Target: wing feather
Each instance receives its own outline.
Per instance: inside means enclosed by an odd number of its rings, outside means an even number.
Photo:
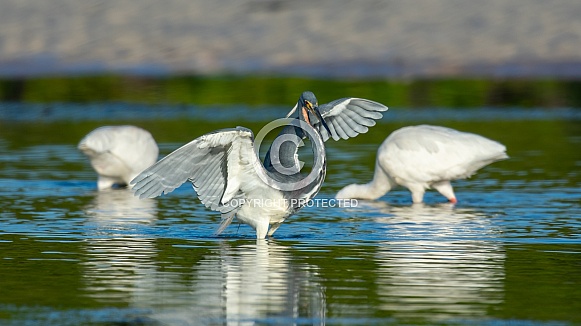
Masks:
[[[216,131],[202,136],[171,153],[155,164],[142,172],[132,181],[134,193],[141,198],[147,197],[151,198],[169,193],[187,181],[191,181],[199,198],[206,207],[223,213],[224,222],[229,224],[238,207],[229,204],[232,199],[245,197],[240,188],[243,179],[242,172],[246,175],[254,169],[247,168],[258,161],[254,149],[254,138],[251,130],[241,127]]]
[[[319,111],[331,131],[330,136],[319,120],[314,123],[314,127],[318,130],[325,141],[332,137],[334,140],[345,139],[357,136],[358,134],[367,132],[368,128],[375,125],[375,120],[381,119],[384,115],[381,113],[389,109],[382,104],[370,100],[358,98],[342,98],[319,106]]]
[[[332,123],[335,127],[336,132],[337,130],[337,135],[343,139],[348,139],[349,137],[343,128],[343,127],[338,118],[334,118],[334,123]]]
[[[216,155],[216,159],[210,160],[206,170],[207,175],[202,174],[197,178],[197,182],[193,183],[194,187],[198,196],[203,203],[208,203],[208,207],[213,210],[217,210],[220,198],[224,189],[224,183],[223,185],[224,176],[220,168],[214,168],[217,166],[221,166],[225,163],[223,159],[223,155]],[[199,181],[202,179],[203,183]],[[203,179],[200,177],[203,175]]]
[[[345,115],[341,115],[336,117],[337,122],[348,136],[349,137],[353,137],[357,136],[358,133],[349,126],[349,123],[344,119]]]
[[[331,133],[330,135],[324,127],[320,128],[319,130],[324,141],[330,138],[331,137],[336,141],[340,139],[340,137],[339,137],[335,127],[333,124],[328,123],[328,126]]]
[[[365,117],[358,114],[356,110],[351,110],[353,111],[346,111],[345,113],[350,119],[354,121],[358,129],[355,129],[361,133],[364,133],[368,131],[368,126],[372,126],[375,125],[375,121],[371,119],[365,118]]]
[[[352,111],[361,112],[364,114],[360,114],[367,118],[374,119],[381,119],[383,115],[379,112],[383,112],[383,111],[378,112],[374,111],[368,110],[363,106],[360,104],[353,104],[352,108],[351,106]]]
[[[228,168],[227,172],[230,177],[226,185],[226,188],[221,199],[222,204],[229,202],[236,194],[240,188],[241,182],[240,174],[243,173],[240,168],[240,165],[230,164]],[[248,165],[251,162],[244,158],[248,155],[252,155],[252,153],[248,153],[244,151],[240,151],[240,143],[233,143],[233,145],[228,152],[229,160],[235,160],[235,158],[230,158],[230,156],[234,156],[238,152],[240,152],[239,156],[240,158],[240,163]]]
[[[359,133],[365,133],[369,130],[365,126],[359,122],[360,118],[359,116],[354,114],[354,112],[346,110],[344,116],[342,117],[345,122],[352,130],[355,134],[353,137],[354,137]]]

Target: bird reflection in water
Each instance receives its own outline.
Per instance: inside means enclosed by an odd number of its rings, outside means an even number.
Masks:
[[[252,243],[242,242],[204,243],[212,248],[194,264],[193,269],[176,265],[179,270],[165,271],[159,266],[159,250],[155,244],[156,237],[148,234],[154,229],[148,225],[156,221],[157,210],[155,201],[151,199],[141,200],[133,196],[128,189],[96,192],[94,200],[85,210],[89,218],[87,222],[87,260],[83,263],[86,295],[100,302],[127,304],[132,307],[154,308],[146,318],[163,324],[196,325],[204,322],[231,325],[251,325],[263,318],[275,318],[284,324],[291,323],[298,318],[310,320],[313,325],[324,324],[326,309],[324,290],[320,284],[318,268],[307,264],[297,264],[293,262],[289,246],[280,245],[272,240],[258,240]],[[172,253],[179,258],[179,252]]]
[[[383,229],[387,240],[378,249],[377,255],[378,265],[378,291],[382,300],[381,309],[391,311],[396,318],[409,318],[418,317],[424,314],[433,318],[473,317],[486,316],[489,308],[503,301],[503,286],[505,277],[504,264],[506,259],[504,249],[499,241],[494,241],[500,232],[492,218],[474,210],[455,207],[451,204],[432,206],[421,204],[403,207],[390,207],[384,202],[370,202],[360,201],[361,208],[380,212],[382,216],[376,217],[376,222],[384,225]]]
[[[86,207],[85,211],[94,223],[101,225],[127,225],[132,223],[145,224],[151,223],[156,219],[157,213],[156,200],[141,200],[133,195],[132,192],[126,189],[112,189],[96,193],[93,201]]]
[[[154,260],[156,253],[154,238],[139,230],[147,230],[145,226],[156,220],[157,209],[155,200],[138,200],[128,189],[110,190],[96,192],[94,199],[85,209],[88,219],[86,223],[87,233],[86,248],[87,258],[84,264],[84,273],[87,295],[100,301],[111,302],[134,302],[138,300],[137,295],[147,293],[155,294],[158,289],[154,288],[157,284],[151,279],[155,272]]]
[[[201,323],[205,319],[208,323],[230,325],[254,325],[261,320],[267,319],[278,324],[294,324],[299,318],[311,325],[324,325],[326,312],[326,300],[320,280],[318,268],[310,265],[302,264],[294,264],[288,246],[278,244],[272,240],[257,240],[255,244],[247,244],[235,245],[225,241],[213,252],[204,257],[194,268],[195,279],[191,286],[193,300],[189,308],[181,312],[155,316],[155,320],[163,323],[188,325],[193,320],[197,320]]]

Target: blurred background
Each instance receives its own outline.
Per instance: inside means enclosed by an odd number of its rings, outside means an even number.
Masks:
[[[431,1],[375,0],[362,1],[336,0],[192,0],[143,1],[3,0],[0,4],[0,101],[39,103],[113,101],[176,104],[271,104],[292,105],[301,91],[308,89],[324,96],[321,101],[347,96],[368,97],[392,106],[409,107],[443,106],[448,107],[508,106],[541,107],[581,106],[581,3],[577,0],[544,1],[540,0]]]
[[[162,0],[0,0],[0,294],[0,321],[4,325],[190,325],[186,322],[154,322],[167,319],[207,320],[207,325],[223,324],[300,325],[344,324],[473,325],[516,324],[520,325],[581,324],[581,96],[581,0]],[[242,125],[257,133],[269,121],[286,116],[303,90],[313,91],[321,104],[343,97],[360,97],[381,102],[390,108],[367,134],[343,141],[327,141],[327,178],[317,198],[330,199],[347,184],[372,180],[377,147],[394,130],[408,125],[428,123],[479,134],[506,145],[510,159],[490,165],[469,179],[453,183],[460,202],[451,208],[435,190],[426,193],[426,206],[413,207],[408,190],[396,189],[377,201],[352,210],[306,207],[284,223],[268,246],[257,246],[251,228],[231,226],[221,238],[213,236],[221,216],[200,204],[188,183],[159,200],[139,201],[126,191],[96,192],[96,173],[76,146],[87,133],[104,125],[132,124],[150,131],[159,145],[161,157],[209,131]]]

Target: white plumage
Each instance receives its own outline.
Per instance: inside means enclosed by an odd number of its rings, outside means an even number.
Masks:
[[[438,126],[422,125],[405,127],[395,131],[382,143],[378,150],[374,178],[370,183],[362,185],[352,184],[339,191],[336,198],[377,199],[399,184],[409,189],[414,203],[422,203],[425,190],[433,188],[438,191],[454,204],[457,200],[450,181],[467,178],[474,174],[477,170],[491,163],[507,158],[505,146],[497,142],[478,135]]]
[[[123,186],[127,186],[131,180],[143,170],[155,163],[158,157],[159,151],[157,144],[151,134],[145,130],[134,126],[127,125],[123,126],[106,126],[95,129],[83,138],[78,145],[78,149],[84,153],[90,160],[92,166],[98,175],[98,180],[97,185],[99,190],[110,188],[116,185]]]

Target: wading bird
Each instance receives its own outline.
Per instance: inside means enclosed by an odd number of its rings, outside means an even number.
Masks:
[[[155,163],[158,157],[158,147],[152,135],[146,130],[134,126],[127,125],[123,126],[105,126],[95,129],[83,138],[78,145],[78,149],[84,153],[89,159],[92,166],[98,175],[98,180],[97,185],[99,190],[103,190],[116,186],[127,186],[131,180],[146,168]]]
[[[421,125],[405,127],[395,131],[386,139],[378,149],[373,180],[366,184],[352,184],[345,187],[337,193],[336,198],[341,199],[353,198],[360,199],[377,199],[398,185],[404,186],[411,191],[413,203],[421,203],[426,189],[435,189],[453,203],[457,202],[450,180],[469,178],[480,168],[497,161],[508,158],[505,152],[507,148],[499,143],[478,135],[438,126]]]
[[[276,120],[265,127],[259,135],[270,125],[283,128],[270,148],[262,165],[256,152],[259,147],[251,130],[241,127],[219,130],[201,136],[171,153],[136,177],[132,182],[135,194],[141,198],[153,198],[170,192],[187,181],[191,182],[202,203],[210,209],[221,213],[222,221],[217,233],[222,232],[236,217],[239,222],[249,225],[256,230],[256,238],[262,239],[273,234],[283,221],[298,210],[319,192],[326,173],[326,158],[324,142],[331,137],[336,140],[354,137],[360,133],[365,133],[388,108],[381,104],[369,100],[356,98],[344,98],[319,106],[314,93],[306,91],[302,93],[296,105],[282,122]],[[300,173],[301,163],[298,159],[298,146],[306,136],[311,141],[314,157],[314,164],[310,174],[306,177]],[[293,119],[287,118],[298,111],[298,116]]]

